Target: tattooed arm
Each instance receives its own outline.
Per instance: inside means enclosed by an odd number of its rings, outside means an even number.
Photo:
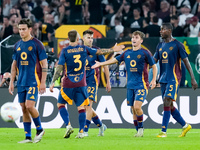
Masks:
[[[117,42],[114,47],[109,49],[101,48],[103,49],[97,49],[97,50],[96,54],[99,55],[105,55],[110,53],[122,51],[121,50],[126,46],[122,45],[117,45]]]
[[[54,84],[54,83],[60,76],[60,74],[63,70],[63,66],[61,65],[57,65],[56,70],[53,77],[50,88],[50,91],[53,92]]]

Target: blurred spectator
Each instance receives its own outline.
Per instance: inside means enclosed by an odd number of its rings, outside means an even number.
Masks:
[[[172,16],[170,21],[173,27],[172,36],[175,37],[182,37],[183,35],[183,28],[182,27],[177,24],[179,24],[179,20],[177,16]]]
[[[130,28],[132,29],[132,33],[133,32],[137,30],[142,30],[143,26],[143,19],[140,15],[141,10],[139,9],[141,8],[136,8],[134,9],[133,10],[133,17],[131,18],[129,18]]]
[[[153,24],[153,17],[158,15],[156,13],[155,11],[150,11],[149,14],[148,18],[149,16],[150,20],[149,24],[151,24],[149,25]],[[158,18],[158,25],[161,26],[163,21],[162,20],[161,18]]]
[[[175,5],[177,9],[178,10],[182,8],[180,7],[183,7],[185,5],[190,5],[190,0],[170,0],[170,4],[173,5]]]
[[[32,11],[34,7],[34,2],[33,4],[32,0],[26,0],[27,3],[30,11]]]
[[[117,13],[117,12],[121,6],[123,2],[123,0],[108,0],[110,4],[111,3],[112,4],[114,12]],[[95,0],[95,1],[96,1],[97,0]]]
[[[166,0],[162,0],[164,1],[161,1],[160,6],[161,11],[160,9],[157,13],[157,17],[162,19],[164,23],[165,22],[169,22],[170,20],[169,21],[170,17],[169,18],[170,14],[170,5]]]
[[[0,87],[8,87],[10,82],[11,74],[9,72],[6,72],[3,74],[3,78],[0,84]]]
[[[153,18],[153,24],[148,26],[147,29],[146,38],[151,37],[160,37],[160,26],[158,24],[158,19],[155,15]]]
[[[131,28],[124,28],[123,35],[124,38],[132,38],[132,35]]]
[[[105,8],[106,12],[108,12],[108,14],[103,17],[103,24],[107,25],[107,26],[111,27],[111,21],[114,14],[115,14],[114,11],[112,4],[107,4]]]
[[[42,40],[42,34],[39,28],[39,23],[35,22],[33,25],[32,32],[32,36],[38,39],[38,40]]]
[[[125,28],[130,26],[128,22],[128,17],[129,19],[132,15],[132,12],[130,8],[131,8],[130,5],[130,3],[125,1],[124,2],[122,5],[123,6],[122,15],[122,24]]]
[[[187,20],[185,21],[186,23],[183,27],[183,34],[184,36],[188,36],[189,31],[190,21],[191,18],[189,17],[185,19]]]
[[[190,13],[191,9],[190,5],[184,5],[181,9],[181,13],[182,13],[179,17],[179,26],[184,26],[185,24],[185,22],[186,18],[191,17],[193,17],[193,14]]]
[[[43,42],[44,46],[48,46],[53,47],[52,40],[52,34],[54,33],[54,29],[52,23],[53,16],[49,14],[46,14],[45,16],[45,20],[43,24],[42,25],[42,39],[41,41]]]
[[[36,20],[37,21],[38,21],[42,20],[44,16],[43,9],[41,4],[42,4],[41,0],[37,0],[36,3],[37,3],[37,7],[36,7],[30,12],[35,16]]]
[[[170,6],[170,17],[171,17],[177,14],[177,10],[175,4],[171,3]]]
[[[146,3],[148,3],[150,7],[150,11],[155,11],[156,7],[156,6],[158,3],[156,5],[156,1],[154,0],[146,0]]]
[[[13,35],[19,35],[19,31],[18,24],[14,24],[13,27]]]
[[[131,5],[131,10],[138,8],[141,10],[142,10],[142,4],[141,0],[130,0],[131,2],[130,1]],[[141,11],[139,12],[141,13]],[[140,15],[141,15],[142,14],[140,14]]]
[[[196,1],[192,9],[191,13],[195,15],[197,15],[200,11],[200,0],[196,0]]]
[[[35,16],[31,13],[29,9],[26,9],[25,12],[25,18],[28,18],[29,19],[33,22],[35,22]]]
[[[56,15],[54,20],[58,20],[58,22],[55,22],[56,26],[56,28],[57,28],[62,25],[64,24],[68,24],[68,20],[69,14],[66,14],[70,11],[65,11],[65,7],[63,4],[59,6],[58,9],[58,14]]]
[[[15,14],[11,14],[9,17],[9,22],[12,27],[14,25],[16,20],[17,20],[17,15]]]
[[[101,24],[102,22],[103,13],[102,10],[102,3],[101,5],[102,0],[87,0],[89,4],[88,3],[89,7],[88,9],[89,9],[90,16],[89,20],[90,24]]]
[[[117,39],[121,37],[123,36],[121,34],[123,33],[124,29],[123,25],[121,23],[121,19],[119,17],[115,17],[115,34],[116,32],[115,37]]]
[[[142,31],[146,36],[148,26],[149,26],[150,19],[146,17],[146,18],[143,19],[143,26]]]
[[[5,0],[1,1],[3,2],[3,16],[9,16],[9,11],[12,7],[12,5],[11,0]]]
[[[0,37],[3,39],[4,39],[10,35],[14,34],[13,33],[13,28],[10,24],[9,21],[9,17],[5,16],[3,18],[3,26],[0,33]]]
[[[83,6],[87,3],[86,0],[78,1],[72,0],[68,0],[70,3],[70,12],[69,23],[72,24],[83,24],[83,20],[84,14],[87,14],[88,16],[88,8],[86,7],[83,8]]]
[[[20,11],[20,15],[23,17],[21,18],[25,18],[25,10],[29,9],[28,4],[25,2],[23,2],[18,5],[20,5],[19,9]],[[24,0],[22,0],[22,1],[23,1]]]
[[[196,37],[200,36],[200,25],[198,17],[194,16],[190,19],[189,31],[188,34],[189,37]]]
[[[148,17],[148,14],[150,10],[150,7],[148,3],[143,3],[142,6],[143,15],[145,18]]]

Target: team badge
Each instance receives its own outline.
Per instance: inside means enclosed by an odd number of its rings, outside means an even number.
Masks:
[[[31,46],[29,46],[28,49],[30,51],[34,48]]]
[[[141,55],[138,55],[137,58],[140,59],[141,57]]]
[[[170,47],[169,50],[172,50],[173,48],[174,47]]]

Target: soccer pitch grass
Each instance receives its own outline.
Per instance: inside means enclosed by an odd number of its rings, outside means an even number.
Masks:
[[[84,139],[74,139],[78,132],[78,129],[74,129],[74,133],[70,137],[69,139],[64,139],[63,136],[65,132],[65,128],[57,129],[45,129],[45,134],[41,142],[37,143],[38,144],[33,143],[19,144],[16,142],[23,140],[24,136],[23,129],[13,128],[0,128],[0,150],[74,150],[92,150],[90,149],[97,150],[130,150],[128,149],[135,150],[133,149],[142,150],[140,149],[149,150],[171,150],[169,149],[178,150],[196,150],[200,149],[200,129],[192,129],[187,133],[186,137],[180,138],[177,136],[181,133],[181,129],[168,129],[168,138],[157,138],[156,136],[160,131],[160,129],[144,129],[144,137],[140,138],[134,138],[135,130],[133,129],[106,129],[104,137],[98,137],[97,135],[99,130],[97,128],[89,130],[89,137],[85,137]],[[32,129],[32,135],[35,135],[35,129]]]

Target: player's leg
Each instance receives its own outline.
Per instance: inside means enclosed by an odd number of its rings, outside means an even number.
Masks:
[[[23,116],[23,121],[25,136],[25,140],[18,142],[19,143],[32,143],[31,132],[31,118],[29,112],[26,107],[25,104],[26,97],[26,93],[25,91],[23,92],[18,92],[18,96],[20,105],[22,110]]]
[[[136,113],[134,107],[135,106],[131,106],[131,108],[133,115],[133,120],[136,131],[138,131],[138,123]]]
[[[86,120],[86,111],[85,106],[89,105],[89,101],[87,97],[88,97],[87,89],[86,85],[85,87],[80,87],[74,88],[73,95],[74,101],[77,107],[79,115],[79,132],[77,136],[75,137],[78,138],[83,138],[84,136],[84,128]]]
[[[74,131],[70,123],[69,116],[68,112],[65,106],[67,103],[72,104],[72,100],[69,98],[70,96],[67,92],[71,93],[72,92],[70,88],[61,88],[61,90],[58,97],[58,101],[57,106],[60,114],[66,126],[66,131],[64,135],[64,138],[69,138],[70,136]]]
[[[90,98],[89,101],[90,105],[86,106],[86,121],[84,129],[84,136],[88,136],[88,133],[91,122],[91,120],[93,116],[93,111],[92,106],[93,102]]]
[[[36,127],[36,135],[34,139],[35,144],[36,143],[41,141],[42,137],[43,136],[45,132],[42,127],[40,118],[38,110],[35,108],[35,104],[37,100],[38,96],[38,88],[36,87],[29,87],[25,90],[27,90],[26,101],[25,105],[27,109],[31,115],[31,116]]]

